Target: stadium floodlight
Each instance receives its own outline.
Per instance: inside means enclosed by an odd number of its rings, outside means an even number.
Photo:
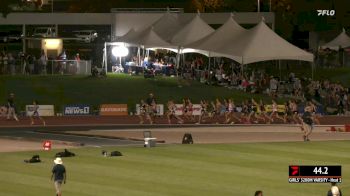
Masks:
[[[112,48],[112,55],[116,57],[124,57],[128,55],[129,53],[129,51],[127,47],[123,46],[116,46]]]

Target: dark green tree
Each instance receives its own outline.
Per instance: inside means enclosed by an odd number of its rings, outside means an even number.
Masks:
[[[18,4],[21,2],[18,0],[0,0],[0,12],[4,18],[5,17],[12,11],[12,7],[11,9],[10,5]]]

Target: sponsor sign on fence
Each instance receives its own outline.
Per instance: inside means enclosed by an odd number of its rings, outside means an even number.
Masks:
[[[127,104],[102,104],[100,107],[100,115],[105,116],[117,116],[128,115],[128,111]]]
[[[55,115],[54,110],[54,106],[52,105],[37,105],[39,106],[38,108],[38,112],[40,116],[53,116]],[[34,106],[32,105],[26,105],[26,114],[27,116],[31,116],[33,114],[34,110]]]
[[[193,108],[192,106],[193,111],[192,115],[200,115],[201,113],[201,108],[200,104],[193,104]],[[174,104],[176,105],[176,109],[175,114],[178,115],[183,115],[183,104]]]
[[[164,105],[162,104],[157,104],[157,114],[155,114],[159,116],[164,115]],[[140,113],[140,104],[136,104],[136,115],[139,115]]]
[[[90,115],[91,113],[91,107],[87,105],[67,105],[65,106],[64,107],[64,112],[63,110],[64,115]]]
[[[278,105],[277,107],[278,113],[284,113],[286,108],[285,109],[285,105]],[[266,112],[272,112],[272,105],[265,105],[265,108]]]

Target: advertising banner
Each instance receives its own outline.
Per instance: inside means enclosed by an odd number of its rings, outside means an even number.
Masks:
[[[192,106],[193,111],[194,112],[191,114],[196,116],[201,114],[201,108],[200,104],[193,104],[193,108]],[[176,109],[175,114],[178,115],[183,115],[183,104],[174,104],[176,105]]]
[[[37,105],[39,106],[38,111],[39,115],[42,116],[53,116],[55,115],[54,110],[54,105]],[[26,105],[26,114],[27,116],[31,116],[33,114],[34,110],[34,106],[32,105]]]
[[[278,105],[277,107],[278,113],[284,113],[286,108],[285,109],[285,105]],[[272,105],[265,105],[265,108],[266,112],[272,112]]]
[[[91,113],[91,107],[87,105],[78,104],[76,105],[68,105],[64,106],[64,109],[63,114],[67,116],[76,115],[90,115]]]
[[[164,105],[162,104],[157,104],[157,114],[155,114],[159,116],[164,115]],[[140,104],[136,104],[136,115],[139,115],[140,113]]]
[[[103,116],[119,116],[128,115],[128,111],[127,104],[102,104],[100,107],[100,115]]]

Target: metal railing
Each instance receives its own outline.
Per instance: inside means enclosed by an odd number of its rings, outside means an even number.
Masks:
[[[10,60],[6,62],[0,60],[0,75],[54,75],[58,74],[65,75],[91,75],[91,61],[82,60],[78,61],[74,60],[50,60],[46,61],[36,60],[32,62],[27,62],[19,60]]]

